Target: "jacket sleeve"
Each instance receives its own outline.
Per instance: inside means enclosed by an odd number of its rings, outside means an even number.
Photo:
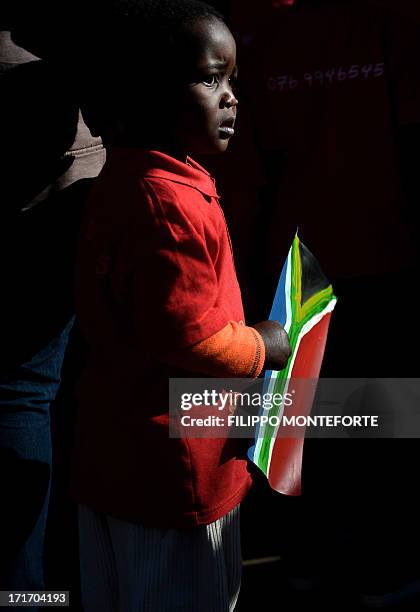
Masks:
[[[219,377],[258,377],[263,368],[265,359],[265,347],[262,337],[255,329],[238,323],[234,321],[230,321],[225,327],[208,338],[188,347],[175,351],[167,356],[167,360],[176,366],[194,372],[200,372],[207,375]]]

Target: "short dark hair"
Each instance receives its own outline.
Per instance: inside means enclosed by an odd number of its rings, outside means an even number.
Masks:
[[[135,20],[140,19],[143,24],[156,30],[166,31],[169,35],[174,34],[185,26],[194,21],[201,18],[216,18],[224,21],[222,14],[212,6],[200,0],[112,0],[111,5],[111,14],[119,18],[127,18],[131,20]]]
[[[93,37],[84,58],[79,59],[78,64],[82,67],[82,87],[87,95],[85,99],[85,110],[88,110],[88,122],[97,134],[101,132],[101,124],[120,119],[130,123],[130,119],[139,114],[142,97],[141,87],[136,83],[142,78],[159,86],[157,79],[164,71],[166,82],[175,77],[175,71],[171,69],[171,62],[175,57],[177,48],[193,23],[201,19],[213,19],[225,22],[223,15],[212,6],[199,0],[108,0],[106,14],[102,13],[98,31],[93,30]]]

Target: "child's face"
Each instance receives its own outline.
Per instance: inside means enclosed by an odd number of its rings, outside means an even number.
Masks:
[[[234,82],[237,76],[236,57],[236,46],[232,35],[227,27],[217,19],[204,19],[194,23],[182,51],[183,64],[188,66],[189,73],[187,83],[177,115],[176,140],[188,154],[204,154],[222,152],[227,149],[229,141],[233,134],[238,102],[233,92]]]

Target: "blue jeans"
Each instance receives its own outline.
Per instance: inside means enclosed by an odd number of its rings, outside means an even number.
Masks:
[[[40,590],[44,589],[43,568],[43,546],[48,506],[51,474],[51,453],[50,406],[57,394],[60,381],[60,374],[69,334],[74,322],[72,317],[57,336],[27,362],[17,367],[14,371],[0,377],[0,483],[1,491],[0,518],[0,589]]]

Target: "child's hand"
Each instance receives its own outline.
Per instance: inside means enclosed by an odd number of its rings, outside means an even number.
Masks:
[[[257,330],[262,337],[264,342],[266,353],[264,368],[266,369],[279,370],[283,369],[286,365],[291,353],[288,336],[283,327],[278,322],[270,320],[268,320],[256,324],[252,326]]]

